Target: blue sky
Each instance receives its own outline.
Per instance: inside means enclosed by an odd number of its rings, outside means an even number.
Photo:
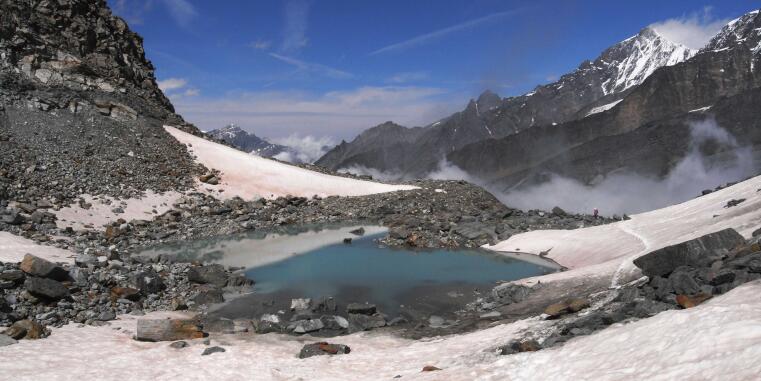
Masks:
[[[676,38],[695,46],[726,21],[761,6],[758,1],[508,1],[486,0],[461,1],[439,0],[376,1],[286,0],[282,1],[108,0],[114,12],[145,38],[146,55],[155,65],[158,79],[180,114],[206,131],[233,122],[263,137],[280,138],[297,135],[349,140],[364,129],[390,119],[408,126],[427,124],[462,108],[469,100],[488,88],[503,96],[519,95],[574,69],[582,60],[594,58],[605,48],[632,35],[649,24],[660,23]]]

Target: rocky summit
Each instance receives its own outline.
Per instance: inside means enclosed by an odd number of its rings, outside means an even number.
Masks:
[[[130,30],[124,20],[112,14],[104,1],[25,1],[5,0],[0,3],[0,126],[0,198],[35,200],[44,197],[56,204],[72,200],[83,193],[133,197],[149,189],[160,191],[188,188],[197,169],[184,148],[171,138],[161,127],[166,123],[182,126],[189,131],[198,132],[174,113],[172,105],[157,86],[153,66],[146,58],[141,37]]]

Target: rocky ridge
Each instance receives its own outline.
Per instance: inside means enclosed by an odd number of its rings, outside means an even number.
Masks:
[[[418,177],[436,169],[439,161],[447,155],[469,144],[503,138],[537,126],[550,125],[582,118],[595,108],[620,100],[632,88],[640,84],[658,68],[674,65],[691,58],[696,52],[680,44],[669,41],[652,28],[646,27],[634,36],[610,47],[594,60],[582,62],[577,69],[560,77],[557,81],[546,85],[537,86],[532,92],[516,97],[502,98],[490,91],[486,91],[475,100],[471,100],[464,110],[425,127],[407,128],[388,122],[367,130],[350,143],[343,142],[315,163],[333,169],[363,167],[376,169],[400,176]]]
[[[470,174],[481,179],[486,183],[509,187],[518,183],[529,184],[543,181],[549,172],[576,179],[586,184],[614,172],[626,171],[657,178],[666,175],[679,159],[685,156],[688,151],[690,123],[714,119],[744,145],[753,147],[759,143],[759,137],[751,126],[759,121],[754,117],[761,81],[758,71],[759,52],[752,47],[759,38],[753,26],[761,22],[758,12],[750,12],[727,26],[699,52],[680,64],[659,68],[639,85],[630,89],[619,102],[607,109],[586,117],[554,125],[542,125],[505,138],[486,140],[468,145],[447,155],[448,160]],[[641,150],[642,144],[632,144],[633,141],[644,142],[652,149]],[[738,40],[737,33],[745,33]],[[750,41],[747,45],[736,41]]]

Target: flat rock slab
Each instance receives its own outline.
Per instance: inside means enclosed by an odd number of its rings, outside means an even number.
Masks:
[[[222,353],[227,351],[223,348],[218,346],[214,346],[212,347],[206,348],[202,353],[201,355],[204,356],[210,355],[216,353]]]
[[[30,254],[26,254],[23,259],[20,265],[20,269],[24,272],[30,275],[46,278],[49,278],[61,281],[68,279],[68,273],[62,268],[56,264],[47,260]]]
[[[179,340],[203,338],[204,333],[199,326],[196,319],[174,318],[162,319],[142,318],[137,320],[136,340],[143,341],[175,341]]]
[[[690,266],[695,268],[708,266],[712,262],[737,247],[745,244],[745,239],[733,229],[729,228],[684,242],[657,250],[644,255],[634,260],[634,264],[641,269],[646,276],[663,276],[671,273],[679,266]]]
[[[18,341],[9,336],[4,334],[0,334],[0,347],[1,347],[10,345],[18,343],[16,342]]]
[[[310,357],[325,355],[332,355],[347,354],[351,352],[350,347],[342,344],[334,344],[326,342],[317,342],[319,343],[306,344],[301,350],[298,357],[302,359]]]

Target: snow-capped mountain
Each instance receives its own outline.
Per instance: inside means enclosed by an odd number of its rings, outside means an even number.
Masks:
[[[447,160],[469,174],[487,182],[505,187],[546,181],[548,173],[574,178],[586,184],[597,183],[610,174],[622,171],[653,177],[662,176],[672,170],[674,165],[689,153],[690,126],[708,120],[725,130],[738,141],[756,150],[761,146],[760,121],[757,111],[761,102],[761,74],[758,70],[761,13],[753,11],[729,23],[702,49],[680,64],[663,66],[636,85],[618,94],[611,94],[584,108],[585,113],[565,122],[528,129],[499,139],[487,139],[470,144],[448,154]],[[740,157],[722,147],[724,157]],[[716,156],[717,161],[725,160]]]
[[[398,139],[387,137],[387,124],[375,127],[376,133],[363,133],[351,143],[343,143],[318,160],[317,164],[336,169],[360,166],[415,176],[420,176],[435,169],[442,157],[468,144],[490,139],[497,139],[512,135],[531,127],[558,124],[581,118],[599,111],[619,100],[631,89],[640,84],[657,69],[682,62],[695,55],[696,51],[685,46],[668,40],[652,28],[646,27],[637,34],[608,48],[594,60],[582,62],[579,67],[550,84],[537,86],[533,91],[523,95],[504,99],[489,91],[484,92],[477,100],[471,100],[464,110],[421,129],[402,134],[408,137],[401,145]],[[393,131],[394,136],[400,135],[400,131]]]
[[[656,70],[661,67],[673,65],[684,61],[695,55],[697,51],[675,42],[670,41],[662,36],[652,27],[646,27],[637,34],[607,49],[595,61],[583,63],[568,79],[574,79],[574,74],[579,74],[587,79],[591,76],[599,76],[600,88],[605,95],[624,91],[639,84]],[[563,86],[567,80],[562,79],[554,86]]]
[[[755,54],[761,53],[761,18],[757,9],[731,21],[725,26],[719,32],[701,51],[713,51],[725,49],[731,49],[741,45],[745,46]]]
[[[264,157],[272,157],[288,150],[288,147],[271,143],[259,137],[254,134],[250,134],[234,124],[231,124],[222,128],[216,129],[206,132],[209,135],[215,138],[226,142],[243,151]]]

